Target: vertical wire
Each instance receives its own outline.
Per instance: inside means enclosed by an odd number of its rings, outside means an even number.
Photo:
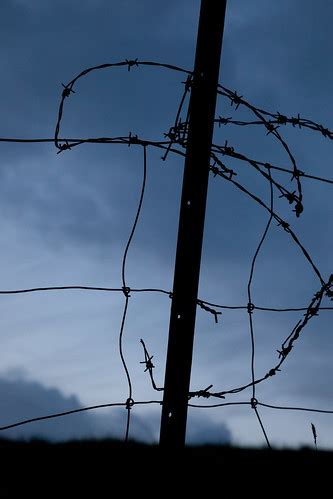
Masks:
[[[135,218],[124,252],[122,262],[122,268],[121,272],[122,276],[123,291],[125,296],[125,301],[121,324],[119,336],[119,352],[122,364],[126,375],[128,387],[128,397],[126,402],[127,418],[125,437],[125,442],[128,441],[130,425],[131,409],[134,403],[132,396],[133,394],[133,390],[131,378],[125,357],[123,351],[123,337],[130,295],[130,290],[127,286],[126,281],[126,267],[128,251],[130,247],[137,225],[142,207],[146,184],[147,168],[147,154],[146,150],[147,146],[145,143],[143,146],[144,155],[143,153],[143,177],[139,202]]]
[[[267,435],[257,409],[255,374],[255,339],[252,314],[254,307],[252,300],[252,283],[256,261],[260,250],[265,240],[273,218],[274,201],[273,190],[273,184],[271,176],[271,171],[269,168],[270,196],[270,216],[253,258],[252,260],[250,274],[247,288],[248,298],[248,313],[250,330],[251,346],[251,372],[252,394],[251,406],[254,409],[261,428],[265,437],[268,447],[271,448]]]
[[[267,447],[270,449],[272,449],[271,445],[269,440],[265,429],[259,414],[255,403],[253,406],[252,406],[254,410],[259,423],[264,436],[266,441]]]

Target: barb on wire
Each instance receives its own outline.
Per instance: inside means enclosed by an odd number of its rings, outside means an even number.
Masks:
[[[188,395],[188,400],[195,397],[200,398],[200,397],[209,399],[212,395],[210,391],[209,391],[213,386],[212,384],[203,389],[195,391],[190,391]],[[226,398],[222,395],[216,398],[222,398],[222,399]]]
[[[264,163],[256,160],[251,159],[246,156],[235,151],[235,149],[226,145],[222,146],[213,145],[213,151],[211,156],[214,161],[214,166],[218,163],[221,169],[226,173],[227,171],[223,163],[223,169],[220,165],[216,153],[229,156],[238,159],[251,165],[255,169],[270,183],[272,182],[274,186],[278,189],[282,197],[286,198],[290,204],[295,203],[295,210],[301,210],[301,197],[294,192],[290,191],[272,177],[271,172],[272,169],[281,169],[268,163]],[[298,177],[304,174],[298,170],[298,171]],[[286,170],[288,173],[294,173],[290,171]],[[270,171],[267,174],[265,170]],[[216,171],[215,176],[219,173]],[[233,175],[235,174],[233,171]]]
[[[58,138],[58,144],[69,144],[71,149],[76,146],[84,144],[120,144],[129,145],[129,136],[125,137],[108,137],[86,138]],[[138,138],[137,145],[142,145],[144,144],[164,150],[170,148],[170,152],[183,156],[185,156],[184,151],[172,148],[170,142],[171,141],[155,141]],[[10,138],[0,137],[0,142],[9,143],[27,144],[40,143],[54,143],[54,138],[35,138],[31,139],[23,138]],[[293,174],[292,170],[285,168],[273,165],[267,162],[251,160],[259,166],[260,166],[292,175]],[[298,169],[298,175],[304,178],[320,181],[326,183],[333,184],[333,180],[308,174]],[[246,158],[244,155],[239,157],[234,154],[237,159],[242,159],[250,163],[250,158]],[[221,146],[213,145],[213,151],[216,147],[216,152],[221,151]],[[230,174],[236,175],[236,173],[229,169]]]
[[[224,173],[223,168],[217,171],[215,166],[213,171],[210,166],[210,170],[214,173],[215,177],[217,175],[229,181],[236,187],[258,203],[269,212],[278,223],[292,238],[296,244],[301,250],[307,260],[323,285],[324,281],[319,270],[313,261],[305,247],[301,243],[295,233],[290,227],[290,225],[286,222],[278,215],[273,211],[270,208],[267,204],[262,201],[262,199],[252,193],[241,184],[229,176]],[[217,158],[214,158],[219,167],[219,161]]]
[[[311,120],[301,118],[299,113],[297,117],[288,117],[278,112],[276,113],[270,113],[261,109],[257,108],[260,113],[268,117],[268,125],[277,128],[281,125],[291,124],[295,129],[296,125],[299,129],[306,128],[318,132],[325,138],[333,139],[333,132],[326,127]],[[235,120],[231,117],[220,116],[214,120],[219,126],[223,125],[232,124],[239,126],[251,126],[255,125],[266,126],[266,123],[262,120],[245,121],[239,120]],[[218,87],[226,89],[223,91],[219,91],[220,94],[228,98],[232,101],[232,92],[224,87],[220,86]],[[241,97],[239,100],[239,105],[241,104],[250,109],[253,107]]]
[[[275,375],[279,372],[282,365],[291,351],[295,342],[299,337],[304,328],[312,318],[317,316],[320,305],[322,300],[325,295],[332,300],[333,277],[333,273],[325,284],[324,283],[319,291],[314,296],[310,303],[302,320],[298,321],[295,327],[282,344],[281,350],[278,350],[279,357],[279,361],[276,365],[269,369],[265,375],[238,387],[216,392],[209,392],[209,396],[219,398],[228,394],[236,394],[263,382]]]
[[[218,93],[228,98],[231,105],[236,104],[236,109],[241,105],[248,109],[255,115],[258,120],[250,122],[235,121],[230,118],[220,117],[214,121],[224,125],[232,123],[240,126],[247,125],[255,125],[262,124],[267,130],[267,135],[272,134],[282,146],[286,152],[293,167],[292,180],[296,180],[298,200],[294,210],[296,217],[300,216],[304,209],[302,202],[303,198],[301,181],[300,179],[301,173],[297,166],[296,161],[288,145],[279,132],[278,129],[280,125],[285,125],[289,123],[294,127],[296,126],[300,129],[303,127],[319,132],[325,137],[332,139],[333,133],[327,128],[310,120],[305,119],[301,119],[300,115],[289,118],[285,115],[278,113],[271,113],[252,105],[236,93],[219,84],[218,89]]]
[[[63,117],[64,105],[65,99],[71,95],[69,94],[74,93],[73,88],[77,81],[88,74],[100,70],[123,66],[127,67],[129,72],[132,67],[147,66],[153,66],[161,68],[164,68],[183,73],[190,75],[193,73],[174,65],[167,64],[151,61],[139,61],[138,59],[134,59],[130,60],[126,59],[119,62],[102,64],[97,66],[90,67],[86,69],[81,72],[75,77],[66,85],[62,84],[64,88],[59,106],[58,112],[58,116],[55,130],[54,143],[57,148],[61,151],[62,147],[58,140],[62,118]]]
[[[297,166],[296,161],[288,145],[277,130],[278,127],[274,127],[266,118],[266,113],[250,104],[243,99],[242,96],[238,96],[236,92],[226,91],[228,90],[224,88],[225,91],[230,100],[232,105],[236,98],[237,104],[236,110],[240,104],[245,106],[252,111],[259,120],[261,120],[264,125],[268,131],[267,134],[272,134],[280,143],[285,150],[291,162],[293,170],[292,180],[294,179],[296,180],[297,188],[298,202],[295,207],[295,212],[297,217],[299,217],[303,210],[302,200],[303,198],[302,189],[302,185],[300,180]]]
[[[279,356],[281,360],[277,366],[279,368],[289,354],[293,347],[294,343],[299,337],[303,329],[312,318],[318,315],[318,311],[322,300],[325,294],[330,295],[332,290],[331,289],[333,285],[333,273],[329,279],[327,283],[324,283],[320,290],[316,293],[311,301],[303,319],[299,321],[293,329],[291,333],[282,344],[281,350],[278,350]]]
[[[218,321],[218,315],[221,315],[222,313],[223,312],[219,312],[209,306],[203,301],[199,299],[196,301],[200,308],[214,315],[215,322],[217,325]]]
[[[148,351],[144,342],[142,338],[140,341],[141,345],[142,344],[144,352],[145,360],[139,363],[144,364],[145,364],[146,367],[144,371],[149,373],[150,378],[153,389],[157,391],[162,391],[165,389],[162,387],[157,387],[157,386],[154,379],[153,370],[155,367],[152,361],[153,357],[149,355]]]
[[[261,174],[269,183],[273,183],[274,187],[276,187],[281,194],[280,198],[284,197],[287,199],[289,204],[295,203],[295,207],[300,201],[300,198],[295,191],[291,191],[286,188],[280,183],[275,180],[272,176],[271,170],[275,169],[280,171],[280,168],[272,165],[266,162],[266,163],[251,159],[244,155],[235,151],[233,147],[230,153],[230,149],[220,146],[214,146],[214,150],[215,150],[223,155],[228,155],[232,157],[240,160],[249,164]],[[212,157],[216,162],[216,156],[212,153]],[[303,175],[303,172],[298,171],[299,176]],[[285,172],[292,173],[289,169]],[[267,174],[265,170],[268,170]]]
[[[175,119],[174,125],[170,128],[168,132],[164,134],[165,138],[170,139],[170,142],[164,154],[161,158],[164,162],[166,160],[171,149],[174,143],[180,144],[182,147],[186,147],[187,141],[188,128],[189,118],[189,110],[187,113],[186,119],[182,123],[181,115],[185,102],[187,96],[192,86],[193,80],[193,75],[189,74],[184,84],[184,91],[179,104]]]

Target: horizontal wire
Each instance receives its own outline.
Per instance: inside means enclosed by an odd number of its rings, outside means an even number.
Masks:
[[[73,414],[106,408],[121,407],[126,408],[126,402],[121,402],[117,403],[112,403],[100,404],[51,414],[22,420],[6,425],[0,426],[0,431],[8,430],[16,427],[25,425],[40,421],[68,416]],[[329,410],[303,407],[285,406],[274,405],[256,401],[256,405],[276,410],[286,410],[329,414],[333,414],[333,410]],[[251,406],[251,401],[241,401],[237,402],[226,402],[214,404],[196,404],[188,403],[188,407],[194,408],[205,409],[216,408],[230,406]],[[162,405],[162,400],[149,400],[145,401],[133,401],[133,406],[138,405],[138,406],[147,405]]]
[[[251,402],[249,401],[244,401],[240,402],[229,402],[213,404],[202,405],[198,404],[193,404],[189,403],[188,406],[188,407],[197,408],[215,408],[227,406],[246,405],[251,405]]]
[[[333,414],[333,410],[327,410],[311,408],[300,407],[288,406],[281,406],[273,405],[259,402],[256,404],[267,408],[269,408],[279,410],[288,410],[297,411],[312,412],[316,413]]]
[[[145,144],[148,146],[155,147],[185,156],[185,152],[171,147],[174,144],[178,143],[174,140],[166,140],[156,141],[137,138],[138,143],[131,142],[130,137],[115,137],[79,138],[58,138],[58,143],[71,144],[71,148],[81,144],[97,144],[140,145]],[[35,138],[31,139],[25,138],[11,138],[1,137],[0,142],[9,143],[31,143],[29,144],[38,143],[54,143],[54,138]],[[274,165],[259,161],[250,159],[243,155],[235,153],[234,157],[241,160],[255,163],[263,167],[289,174],[293,174],[292,170]],[[333,180],[309,174],[302,171],[300,174],[302,178],[307,178],[331,184],[333,184]],[[217,146],[219,150],[220,148],[213,143],[213,149]]]
[[[39,421],[61,417],[66,416],[77,413],[98,409],[114,407],[127,407],[127,402],[121,402],[119,403],[111,403],[95,405],[76,409],[71,410],[33,418],[23,420],[7,425],[0,427],[0,431],[8,430],[9,429]],[[151,401],[144,401],[134,402],[134,400],[132,405],[161,404],[161,401],[149,400]]]
[[[116,292],[123,293],[123,288],[114,288],[97,286],[77,285],[69,285],[65,286],[56,286],[38,287],[9,290],[0,290],[0,295],[24,294],[38,292],[73,290],[75,290],[109,292]],[[291,312],[306,311],[309,307],[287,308],[281,308],[265,307],[253,305],[254,309],[261,311],[280,312]],[[229,310],[248,310],[248,305],[237,305],[233,306],[229,305],[223,305],[214,303],[204,300],[198,299],[198,301],[206,305],[217,308]],[[172,293],[173,292],[158,288],[130,288],[130,292],[135,293],[158,293],[167,295],[172,298]],[[333,307],[321,307],[317,310],[333,310]]]

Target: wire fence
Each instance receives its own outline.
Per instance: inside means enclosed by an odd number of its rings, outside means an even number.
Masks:
[[[266,382],[279,373],[308,324],[317,318],[322,310],[332,311],[333,306],[322,305],[324,298],[333,299],[333,274],[327,277],[323,276],[310,254],[288,222],[275,211],[275,200],[277,196],[286,200],[297,218],[301,217],[305,201],[302,186],[302,178],[333,185],[333,180],[306,173],[299,169],[295,157],[280,131],[287,126],[319,133],[325,138],[333,140],[333,132],[312,120],[265,111],[248,102],[236,92],[219,85],[217,91],[236,110],[242,106],[254,115],[254,119],[249,121],[236,120],[232,117],[216,116],[215,126],[247,126],[262,127],[267,135],[272,135],[286,152],[290,162],[290,169],[251,158],[234,149],[226,141],[224,145],[212,144],[210,168],[212,177],[225,181],[247,196],[267,212],[268,219],[252,260],[247,285],[247,303],[232,305],[212,303],[201,298],[197,300],[197,306],[214,317],[217,324],[221,310],[247,311],[251,348],[250,380],[241,385],[212,391],[213,385],[188,393],[188,406],[196,408],[212,408],[243,405],[253,409],[268,447],[271,447],[267,431],[259,413],[260,406],[274,410],[283,410],[333,414],[333,410],[314,408],[271,405],[257,399],[256,389],[259,384]],[[0,138],[0,142],[19,143],[54,143],[58,154],[63,153],[83,144],[114,144],[140,147],[142,151],[142,179],[140,197],[128,239],[124,249],[121,266],[122,286],[117,288],[72,285],[68,286],[55,286],[10,290],[0,290],[0,294],[4,295],[73,290],[81,290],[123,294],[124,300],[118,345],[120,358],[127,382],[127,394],[122,402],[96,405],[14,422],[0,427],[1,431],[37,421],[66,416],[70,414],[109,407],[123,407],[128,412],[124,440],[130,439],[131,414],[134,407],[141,405],[162,405],[162,400],[135,400],[130,370],[123,349],[127,315],[133,296],[139,293],[149,293],[162,294],[172,299],[172,292],[164,289],[152,288],[131,288],[127,280],[126,267],[128,255],[140,217],[146,187],[148,154],[150,148],[162,150],[162,160],[166,161],[171,153],[185,157],[189,119],[188,100],[193,83],[193,73],[177,66],[156,62],[134,59],[91,67],[83,71],[68,83],[63,85],[54,137],[30,139],[14,138]],[[65,138],[60,136],[66,101],[76,92],[76,86],[80,79],[95,71],[124,67],[129,71],[143,66],[148,66],[177,72],[185,76],[184,88],[173,124],[164,136],[164,141],[153,141],[133,135],[113,137]],[[273,308],[257,306],[253,301],[252,285],[258,257],[269,231],[273,229],[273,221],[286,233],[300,251],[319,282],[315,294],[307,299],[308,306],[303,307]],[[256,347],[253,313],[267,311],[278,313],[296,312],[303,313],[277,351],[277,361],[260,377],[256,376]],[[268,204],[237,180],[237,171],[225,164],[229,159],[248,165],[264,179],[269,187],[270,199]],[[144,339],[140,339],[144,357],[142,364],[149,377],[153,391],[163,392],[163,387],[158,387],[154,378],[153,356],[149,352]],[[192,403],[193,399],[223,399],[251,388],[250,400],[198,404]],[[286,174],[294,185],[294,191],[274,177],[275,172]],[[316,444],[316,429],[311,426]]]

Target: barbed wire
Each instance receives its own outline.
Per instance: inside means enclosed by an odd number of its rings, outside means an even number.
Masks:
[[[197,299],[197,306],[206,312],[212,314],[216,324],[222,312],[215,309],[240,311],[244,310],[248,316],[251,347],[250,382],[227,390],[212,391],[212,384],[203,389],[188,392],[188,406],[196,408],[208,408],[241,405],[249,406],[253,409],[268,447],[272,447],[257,407],[274,409],[333,414],[333,410],[327,410],[299,407],[277,406],[263,403],[257,399],[256,386],[276,375],[294,347],[294,343],[311,320],[324,310],[333,311],[333,307],[321,305],[324,297],[333,300],[333,274],[325,281],[317,265],[290,225],[274,209],[274,189],[278,192],[280,198],[287,200],[298,219],[304,212],[304,198],[302,184],[304,178],[332,185],[333,180],[306,173],[298,167],[295,157],[287,143],[280,133],[282,126],[290,125],[294,128],[305,129],[320,133],[324,138],[333,139],[333,133],[327,128],[311,120],[299,117],[289,117],[284,114],[270,112],[257,107],[247,101],[236,92],[219,85],[217,91],[220,96],[225,97],[236,110],[241,106],[245,108],[255,116],[254,120],[237,120],[232,117],[217,116],[214,122],[220,127],[225,125],[248,126],[259,126],[264,128],[267,135],[272,135],[286,152],[291,168],[287,168],[251,158],[237,151],[225,141],[224,145],[212,144],[210,170],[213,176],[227,181],[263,208],[269,214],[269,218],[252,260],[247,287],[248,303],[241,305],[229,305],[212,303],[201,299]],[[170,153],[184,157],[186,153],[189,118],[189,106],[183,119],[182,114],[193,84],[193,72],[174,65],[151,61],[143,61],[136,59],[126,59],[122,61],[90,67],[81,72],[68,83],[64,84],[59,105],[54,138],[0,138],[0,142],[17,143],[54,143],[58,154],[84,144],[104,144],[139,146],[143,148],[143,177],[138,205],[130,234],[123,255],[121,269],[122,286],[117,288],[77,285],[40,287],[10,290],[0,290],[0,294],[9,295],[39,292],[73,290],[111,292],[119,292],[124,294],[124,304],[119,334],[119,353],[127,381],[128,395],[124,402],[96,405],[24,420],[0,427],[0,431],[42,420],[60,417],[79,412],[108,407],[125,407],[127,414],[125,441],[129,438],[131,410],[135,405],[154,404],[162,404],[162,401],[151,400],[136,402],[133,397],[133,387],[128,364],[123,351],[123,338],[131,293],[161,293],[172,299],[172,292],[157,288],[131,288],[126,278],[126,265],[128,254],[140,215],[146,184],[148,147],[160,149],[163,153],[161,160],[166,161]],[[174,71],[186,75],[186,80],[182,82],[184,87],[173,124],[164,135],[163,140],[144,139],[130,132],[128,136],[77,138],[60,138],[60,131],[67,99],[76,93],[76,85],[79,80],[92,72],[124,66],[128,71],[139,66],[150,66]],[[305,258],[314,273],[320,281],[320,289],[314,295],[307,307],[263,307],[253,304],[252,285],[257,258],[272,224],[273,219],[288,233]],[[255,333],[253,315],[254,311],[283,312],[305,312],[284,341],[278,351],[279,359],[277,364],[269,369],[264,376],[255,378]],[[269,184],[270,200],[269,205],[259,196],[250,191],[240,182],[234,179],[239,173],[224,164],[225,157],[250,166]],[[190,403],[193,398],[214,398],[223,399],[228,395],[235,394],[251,388],[251,397],[249,401],[239,402],[228,402],[201,405]],[[143,338],[140,340],[144,354],[144,371],[148,373],[152,388],[157,392],[165,389],[156,385],[153,373],[154,365]],[[272,176],[275,171],[291,175],[291,179],[295,184],[295,190],[292,190]]]
[[[155,367],[152,361],[152,360],[154,356],[153,355],[151,356],[148,351],[146,347],[145,343],[142,338],[140,341],[141,345],[142,343],[145,358],[144,361],[140,362],[141,364],[145,364],[145,368],[144,372],[148,372],[151,382],[153,389],[157,391],[162,391],[165,389],[162,387],[157,387],[157,386],[154,379],[153,370]]]
[[[230,117],[226,118],[221,116],[215,120],[219,125],[233,124],[242,126],[247,125],[258,125],[265,126],[268,130],[267,134],[271,133],[270,128],[271,125],[277,125],[277,128],[284,125],[291,124],[294,128],[297,127],[300,129],[305,128],[321,133],[323,137],[333,139],[333,132],[320,124],[308,119],[301,118],[299,114],[295,117],[289,117],[284,114],[276,113],[272,113],[254,106],[244,99],[243,96],[238,95],[236,91],[232,91],[224,86],[219,85],[218,93],[228,98],[230,101],[231,106],[235,105],[236,109],[241,105],[247,108],[260,118],[256,121],[246,121],[248,122],[234,120]],[[268,124],[266,118],[262,118],[266,116],[269,118]]]

